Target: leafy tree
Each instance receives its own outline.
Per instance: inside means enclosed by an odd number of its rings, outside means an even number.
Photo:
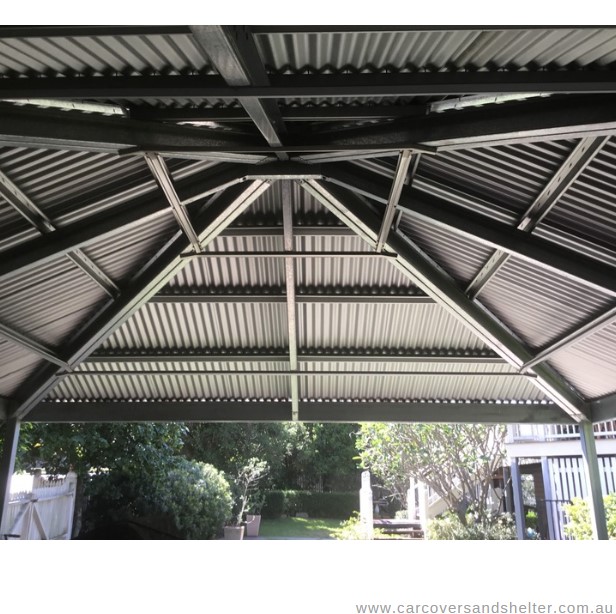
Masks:
[[[188,458],[211,464],[229,475],[235,475],[253,459],[259,459],[265,461],[271,469],[274,480],[283,469],[285,460],[292,445],[292,438],[282,423],[201,423],[190,426],[184,438],[183,454]]]
[[[447,504],[465,527],[468,522],[467,512],[471,508],[480,513],[486,510],[494,474],[504,459],[504,445],[505,427],[480,425],[414,424],[394,424],[373,423],[362,425],[357,441],[357,446],[363,466],[367,468],[400,500],[404,500],[410,476],[420,480],[433,489]]]
[[[264,484],[276,488],[296,488],[308,477],[315,481],[321,478],[326,488],[341,476],[357,474],[356,454],[354,440],[357,425],[337,424],[269,423],[206,424],[191,425],[185,439],[184,454],[189,458],[213,464],[230,476],[234,476],[254,458],[268,463],[269,472]]]
[[[285,482],[282,486],[290,488],[300,487],[305,488],[305,477],[312,477],[315,482],[320,479],[325,490],[340,490],[339,483],[343,483],[342,489],[346,490],[350,487],[349,482],[358,476],[357,455],[355,447],[355,439],[358,428],[357,424],[312,423],[287,425],[289,429],[295,428],[295,436],[286,463]]]

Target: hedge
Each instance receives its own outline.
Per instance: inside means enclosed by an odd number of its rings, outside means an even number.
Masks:
[[[347,519],[359,508],[359,496],[357,492],[332,492],[322,493],[303,491],[285,490],[287,491],[275,490],[265,492],[265,500],[262,511],[263,518],[277,518],[283,515],[293,516],[299,513],[304,513],[313,518],[324,518]]]

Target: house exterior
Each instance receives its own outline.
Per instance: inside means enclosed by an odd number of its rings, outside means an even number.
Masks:
[[[563,506],[575,497],[587,498],[588,491],[583,463],[579,429],[577,425],[542,425],[520,424],[508,426],[506,446],[511,467],[518,470],[512,471],[513,481],[518,473],[520,484],[513,484],[513,488],[525,493],[523,508],[536,507],[537,515],[537,529],[542,539],[566,539],[564,529],[567,521]],[[595,424],[594,429],[601,479],[602,490],[604,495],[616,492],[616,419]],[[525,532],[524,517],[520,510],[516,510],[516,524]],[[522,482],[528,483],[526,488],[522,488]]]

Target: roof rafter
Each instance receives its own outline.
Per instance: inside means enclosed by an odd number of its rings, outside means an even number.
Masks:
[[[476,334],[490,347],[516,368],[520,368],[532,355],[520,340],[484,308],[467,297],[450,276],[441,269],[407,237],[398,231],[390,233],[386,246],[399,257],[395,265],[416,284],[434,298],[439,304]],[[381,221],[365,202],[347,191],[334,185],[312,180],[301,185],[342,220],[347,223],[367,241],[375,245]],[[532,381],[569,415],[578,421],[588,420],[588,409],[585,401],[550,367],[539,365],[534,370],[538,377]]]
[[[372,288],[352,288],[347,291],[335,292],[311,292],[303,288],[297,288],[295,299],[296,303],[349,303],[392,304],[430,304],[434,302],[432,298],[413,288],[389,288],[376,287]],[[280,288],[252,288],[240,290],[236,288],[220,288],[210,287],[201,292],[194,288],[165,290],[151,298],[150,303],[286,303],[287,298]]]
[[[8,176],[0,171],[0,195],[35,228],[42,234],[46,235],[54,232],[58,229],[52,222],[23,192]],[[114,297],[120,292],[116,283],[85,254],[79,250],[67,255],[69,259],[110,296]]]
[[[186,262],[180,257],[187,247],[187,241],[182,233],[178,233],[158,253],[134,279],[123,293],[90,321],[69,347],[65,348],[66,361],[72,368],[79,364],[100,345],[104,339],[123,323],[178,272]],[[234,186],[208,205],[204,206],[202,212],[195,219],[195,227],[204,248],[211,241],[269,187],[269,182],[257,180],[243,186]],[[42,369],[35,378],[27,381],[15,395],[19,400],[13,410],[13,415],[21,419],[46,395],[56,382],[59,372],[57,368]]]
[[[298,363],[331,363],[342,362],[399,364],[404,363],[477,364],[503,364],[503,359],[492,351],[486,350],[413,350],[409,349],[357,350],[298,349]],[[116,351],[100,350],[92,354],[84,364],[103,363],[157,363],[170,362],[179,363],[190,362],[197,363],[206,362],[210,363],[227,362],[252,362],[261,361],[269,363],[289,362],[288,353],[283,349],[269,350],[252,348],[221,353],[216,351],[190,350],[151,350],[147,351],[127,350]]]
[[[249,28],[245,26],[191,26],[192,34],[198,45],[212,62],[229,86],[269,86],[269,80]],[[281,136],[287,131],[275,100],[260,100],[256,97],[241,100],[242,105],[270,146],[282,146]],[[284,160],[289,157],[281,152],[278,159]]]
[[[5,324],[0,321],[0,336],[8,340],[24,349],[37,355],[49,362],[61,367],[68,367],[68,364],[58,355],[56,351],[37,341],[30,336]]]
[[[79,77],[51,77],[43,79],[8,78],[2,80],[6,98],[110,99],[117,98],[124,100],[136,99],[143,100],[174,97],[183,98],[237,99],[332,98],[434,96],[523,93],[583,94],[616,93],[616,72],[608,70],[560,70],[520,71],[513,70],[483,71],[425,71],[392,73],[296,74],[269,75],[269,85],[231,85],[218,75],[179,75]]]
[[[468,238],[523,259],[535,265],[555,272],[610,294],[616,296],[616,270],[611,266],[545,239],[514,228],[508,225],[451,204],[446,200],[411,187],[402,189],[398,208],[406,215],[423,220],[454,233]],[[376,176],[368,179],[364,173],[346,171],[337,166],[323,168],[323,173],[328,181],[369,197],[381,203],[388,203],[389,193],[387,182]]]
[[[119,232],[123,232],[151,218],[163,215],[169,211],[169,205],[166,199],[158,195],[147,194],[129,202],[131,206],[124,203],[102,213],[68,225],[44,236],[31,239],[3,252],[3,257],[0,261],[0,279],[37,267],[56,258],[66,255]],[[195,175],[178,182],[176,187],[185,198],[193,197],[200,200],[242,180],[242,169],[232,168],[220,171],[216,168],[203,174]]]
[[[148,122],[70,111],[57,111],[28,106],[18,106],[14,104],[0,104],[0,143],[6,145],[69,149],[102,152],[128,151],[132,149],[163,152],[167,149],[196,148],[200,151],[221,152],[245,151],[253,147],[257,150],[268,150],[257,140],[246,137],[238,138],[219,131],[153,122]],[[245,156],[244,162],[254,163],[263,161],[264,155]]]
[[[191,154],[255,164],[277,153],[344,152],[378,152],[408,149],[419,146],[429,146],[440,150],[490,145],[616,134],[616,106],[612,95],[598,97],[565,97],[561,99],[544,98],[443,113],[434,113],[426,117],[402,119],[388,123],[364,126],[339,133],[289,137],[285,145],[270,146],[253,137],[229,134],[224,131],[93,115],[70,111],[61,112],[8,104],[2,106],[0,117],[0,142],[7,144],[96,151],[146,151],[187,156]],[[47,95],[61,96],[62,88],[67,86],[72,78],[63,78],[48,86],[56,89]],[[129,96],[128,84],[121,86],[122,78],[112,78],[123,98]],[[26,82],[45,83],[57,80],[47,79],[16,79],[20,87]],[[67,98],[92,97],[85,92],[68,91]],[[175,88],[171,93],[158,92],[155,97],[182,96]],[[211,91],[213,97],[233,97],[231,92]],[[9,93],[14,97],[33,98],[33,92]],[[10,87],[10,79],[3,79],[3,87]],[[113,93],[105,92],[103,98],[113,98]],[[105,78],[93,78],[98,84]],[[138,98],[143,98],[143,92],[136,92]]]
[[[594,159],[608,141],[610,137],[589,137],[581,140],[556,172],[542,191],[536,198],[524,214],[517,226],[517,230],[531,233],[548,214],[565,192]],[[482,289],[509,259],[510,254],[497,249],[467,286],[466,293],[471,297],[477,296]]]

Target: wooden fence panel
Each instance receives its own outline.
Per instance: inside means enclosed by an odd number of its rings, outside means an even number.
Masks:
[[[6,526],[10,527],[7,535],[16,536],[24,540],[70,539],[74,512],[76,484],[76,477],[75,473],[70,473],[66,477],[60,480],[46,480],[39,475],[34,477],[32,491],[12,493],[9,503],[8,516]]]

